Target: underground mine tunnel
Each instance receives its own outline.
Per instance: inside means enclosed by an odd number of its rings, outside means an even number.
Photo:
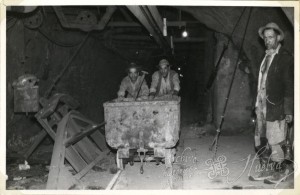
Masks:
[[[6,168],[7,174],[6,189],[95,189],[213,189],[292,188],[294,184],[292,157],[287,159],[286,178],[281,181],[250,179],[249,174],[257,171],[260,164],[259,158],[256,159],[255,126],[260,119],[253,118],[253,111],[256,101],[260,67],[264,58],[266,47],[258,32],[260,28],[272,23],[263,33],[271,30],[279,44],[279,34],[283,39],[278,55],[284,49],[286,59],[293,59],[294,51],[294,28],[293,7],[149,6],[123,6],[7,6],[6,13]],[[137,99],[142,85],[137,85],[138,92],[134,98],[117,99],[122,79],[128,75],[128,67],[134,63],[138,67],[140,80],[148,85],[150,96],[145,99]],[[150,99],[154,72],[161,71],[163,61],[174,72],[181,87],[177,89],[160,75],[161,83],[173,90],[172,94],[164,99]],[[283,73],[274,79],[289,80],[288,86],[283,80],[279,85],[276,98],[280,99],[287,90],[279,91],[281,86],[291,89],[288,93],[288,97],[293,97],[293,62],[289,69],[289,60],[280,60],[287,67],[273,71]],[[286,126],[288,132],[282,141],[292,156],[293,126],[290,121]],[[247,172],[237,179],[246,166],[247,157],[255,162],[255,168],[247,167]],[[266,148],[270,151],[272,147],[268,143]],[[273,112],[281,112],[282,106]]]

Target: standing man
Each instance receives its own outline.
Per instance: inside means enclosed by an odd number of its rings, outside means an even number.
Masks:
[[[122,80],[119,91],[118,92],[118,100],[120,101],[124,100],[125,97],[131,99],[137,98],[136,97],[138,93],[138,100],[144,99],[148,99],[149,91],[149,89],[144,78],[144,74],[143,76],[138,75],[140,74],[140,67],[138,66],[134,63],[130,63],[130,64],[127,70],[128,75]],[[127,97],[126,95],[127,92]]]
[[[180,88],[180,83],[178,75],[175,71],[170,69],[170,65],[168,61],[165,59],[161,59],[158,66],[159,67],[159,71],[154,72],[152,76],[152,81],[150,89],[150,99],[152,99],[155,97],[160,97],[168,95],[174,96],[178,96],[178,95]]]
[[[260,28],[258,32],[260,37],[263,39],[266,49],[265,55],[260,66],[258,82],[257,95],[255,107],[257,118],[257,123],[255,133],[255,146],[260,158],[261,166],[266,166],[266,168],[255,176],[250,176],[249,180],[264,180],[265,183],[276,183],[284,180],[288,172],[284,163],[285,155],[283,149],[285,145],[287,124],[292,122],[293,118],[293,107],[294,103],[293,96],[294,82],[293,71],[294,63],[293,56],[288,51],[283,48],[281,43],[285,37],[283,32],[276,23],[268,23],[267,25]],[[271,152],[271,154],[267,152],[268,148]]]

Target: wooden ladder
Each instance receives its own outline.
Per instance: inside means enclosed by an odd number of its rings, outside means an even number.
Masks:
[[[56,94],[48,100],[42,100],[43,109],[40,110],[35,116],[38,121],[44,129],[39,135],[36,142],[41,142],[47,134],[54,140],[54,145],[49,172],[47,184],[47,189],[67,189],[78,182],[83,176],[105,156],[108,151],[106,144],[105,138],[99,130],[105,123],[98,124],[88,119],[79,112],[75,110],[78,106],[77,102],[72,99],[71,97],[64,94]],[[65,169],[65,158],[75,171],[77,174],[73,175]],[[34,143],[33,145],[25,155],[27,159],[29,156],[38,145],[38,143]]]

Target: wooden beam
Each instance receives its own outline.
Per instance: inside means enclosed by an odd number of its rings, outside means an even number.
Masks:
[[[94,125],[90,126],[78,133],[77,133],[73,136],[65,140],[65,144],[64,142],[65,147],[67,147],[71,145],[76,143],[84,137],[89,135],[93,133],[98,128],[106,124],[105,123],[105,122],[100,123],[102,124]]]
[[[191,38],[193,37],[189,38],[174,38],[174,42],[178,43],[191,42],[205,42],[206,40],[206,38],[202,37],[203,38],[199,37]]]
[[[149,36],[143,36],[127,35],[114,35],[112,39],[116,41],[118,40],[123,41],[121,40],[128,41],[126,40],[139,41],[146,41],[150,42],[151,41],[151,37]],[[206,38],[204,37],[188,37],[186,38],[173,38],[173,41],[177,43],[184,42],[205,42],[206,40]]]
[[[294,28],[294,11],[292,7],[281,7],[281,8],[287,17],[290,22],[293,26]]]
[[[155,22],[159,28],[160,32],[163,33],[163,21],[160,14],[157,9],[156,6],[143,6],[147,8],[148,8],[152,16],[155,21]]]
[[[97,24],[89,25],[91,24],[85,24],[77,23],[73,21],[68,21],[64,15],[62,7],[58,6],[53,6],[53,8],[62,26],[66,28],[80,29],[84,31],[99,30],[103,30],[113,14],[115,12],[116,8],[117,7],[112,6],[108,6],[105,13],[101,19]]]
[[[58,125],[56,135],[54,140],[55,140],[52,156],[51,161],[49,172],[46,189],[59,189],[60,183],[60,173],[64,167],[65,151],[64,143],[64,139],[66,138],[67,133],[65,128],[68,121],[69,115],[69,114],[64,117],[64,119]]]
[[[106,151],[104,151],[96,158],[83,169],[78,173],[75,175],[75,179],[79,180],[80,179],[91,169],[101,160],[103,159],[105,155],[108,151],[107,149]]]
[[[127,21],[133,21],[132,17],[128,14],[127,10],[124,9],[124,7],[118,7],[118,8],[121,12],[123,16],[124,16]]]
[[[153,37],[155,40],[164,50],[166,52],[170,51],[170,44],[168,40],[162,35],[162,29],[159,28],[160,24],[155,21],[158,21],[160,16],[155,16],[155,11],[152,11],[156,9],[155,7],[150,8],[150,9],[146,6],[127,6],[128,8],[136,17],[143,25]]]
[[[136,35],[138,36],[132,35],[114,35],[112,38],[112,40],[123,40],[127,41],[125,40],[140,41],[153,41],[150,36],[144,36]]]
[[[33,152],[37,147],[43,140],[47,135],[47,132],[44,130],[42,130],[37,136],[35,139],[33,144],[27,151],[24,155],[25,160],[29,159],[28,158]]]
[[[106,25],[108,26],[113,27],[141,27],[141,24],[140,23],[132,22],[116,21],[112,22],[110,22]],[[167,26],[170,27],[179,27],[186,26],[188,24],[200,24],[199,22],[195,21],[167,21]]]
[[[157,43],[161,45],[162,47],[163,45],[160,39],[155,31],[155,30],[151,25],[144,14],[143,13],[141,9],[140,10],[139,6],[127,6],[128,8],[142,24],[148,31],[151,35],[152,34]]]

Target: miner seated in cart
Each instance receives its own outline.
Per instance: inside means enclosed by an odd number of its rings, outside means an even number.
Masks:
[[[152,74],[152,81],[150,91],[150,95],[149,99],[163,99],[173,97],[177,97],[180,89],[180,83],[178,75],[175,71],[170,68],[171,66],[169,62],[165,59],[160,60],[158,67],[160,69]]]
[[[140,74],[141,70],[139,66],[134,63],[130,63],[128,68],[127,69],[127,73],[128,75],[122,80],[119,91],[118,92],[118,99],[116,100],[121,101],[144,100],[148,99],[149,91],[149,89],[146,82],[144,78],[146,72],[142,71],[144,75],[140,76]]]

